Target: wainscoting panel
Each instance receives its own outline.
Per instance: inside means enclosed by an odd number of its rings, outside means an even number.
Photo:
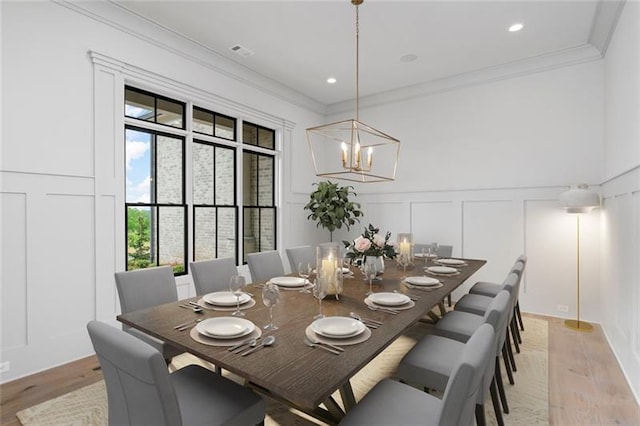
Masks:
[[[454,255],[461,255],[461,242],[460,235],[461,231],[460,212],[459,203],[452,201],[437,201],[433,202],[411,202],[411,230],[415,243],[424,243],[437,242],[442,244],[453,245],[453,251]]]
[[[640,190],[633,192],[633,205],[634,231],[635,243],[633,249],[632,256],[634,268],[634,274],[632,282],[632,295],[631,299],[632,303],[631,311],[633,316],[632,343],[632,353],[640,365],[640,262],[637,260],[640,259]],[[636,383],[640,383],[639,379]],[[640,393],[640,388],[637,392]],[[640,400],[640,395],[638,396]]]
[[[637,263],[638,257],[634,255],[634,245],[633,230],[634,226],[632,197],[630,193],[615,196],[615,217],[612,221],[615,227],[614,239],[618,242],[611,264],[612,269],[615,273],[615,280],[610,283],[602,283],[606,286],[612,285],[612,294],[616,294],[615,324],[618,330],[625,339],[631,340],[633,320],[632,316],[634,299],[630,297],[634,291],[634,269],[629,266]]]
[[[0,316],[1,332],[0,345],[3,351],[20,347],[27,345],[27,226],[27,195],[23,193],[0,193],[0,200],[2,223],[1,222],[2,266],[0,273],[1,279]]]
[[[380,229],[380,233],[383,234],[388,231],[392,233],[392,240],[397,239],[397,233],[406,232],[410,232],[410,214],[407,203],[388,201],[390,202],[367,202],[363,204],[364,219],[361,222],[361,229],[356,230],[357,235],[361,234],[366,226],[370,224]]]
[[[467,258],[479,258],[487,260],[487,264],[476,273],[472,280],[459,288],[454,294],[454,298],[467,292],[470,286],[479,280],[501,282],[505,277],[519,254],[518,238],[519,234],[519,211],[520,203],[509,201],[499,200],[497,201],[466,201],[462,203],[463,227],[463,242],[462,251]]]

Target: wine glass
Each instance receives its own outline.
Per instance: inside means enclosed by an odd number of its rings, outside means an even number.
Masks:
[[[300,277],[304,279],[305,282],[303,286],[299,291],[301,293],[311,293],[307,286],[308,282],[308,279],[311,274],[313,269],[311,264],[307,262],[299,262],[297,266],[298,266],[298,273]]]
[[[241,275],[233,275],[230,280],[230,290],[236,297],[237,304],[236,305],[236,310],[232,314],[232,316],[242,317],[246,315],[239,309],[239,303],[240,297],[243,293],[243,291],[246,285],[245,277]]]
[[[398,264],[403,267],[403,272],[406,278],[406,267],[410,265],[410,258],[408,254],[404,253],[403,253],[398,256]]]
[[[313,317],[315,319],[325,318],[322,312],[322,299],[326,296],[327,292],[327,283],[322,280],[315,279],[312,292],[314,297],[318,299],[319,303],[319,313]]]
[[[372,261],[368,262],[365,262],[363,268],[363,272],[365,276],[366,280],[367,278],[369,282],[369,291],[365,294],[368,296],[374,293],[372,289],[372,282],[375,277],[376,279],[377,269],[375,263]]]
[[[280,291],[277,285],[269,282],[265,284],[262,290],[262,298],[264,305],[269,308],[269,313],[270,319],[268,324],[263,327],[264,329],[269,330],[277,330],[278,328],[273,322],[273,318],[272,311],[273,307],[279,303],[280,299]]]

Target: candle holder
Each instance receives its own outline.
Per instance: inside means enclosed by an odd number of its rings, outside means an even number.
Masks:
[[[316,250],[317,255],[316,262],[316,277],[317,285],[324,285],[327,290],[327,295],[335,295],[336,299],[339,300],[339,294],[342,293],[343,287],[340,252],[340,246],[336,243],[331,243],[318,246]]]
[[[399,266],[402,266],[405,271],[408,266],[413,266],[413,238],[411,233],[398,233],[397,237],[398,249],[397,261]]]

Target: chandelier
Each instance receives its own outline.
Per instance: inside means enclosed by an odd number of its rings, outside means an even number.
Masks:
[[[355,118],[309,128],[306,131],[316,175],[324,177],[360,182],[370,182],[391,181],[395,180],[400,144],[399,140],[359,121],[359,6],[365,0],[350,0],[355,7],[355,27],[356,53],[355,70],[356,74],[355,95]]]

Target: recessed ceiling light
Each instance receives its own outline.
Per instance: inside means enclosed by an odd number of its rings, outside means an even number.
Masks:
[[[331,77],[326,80],[328,84],[335,84],[337,82],[336,78]]]
[[[521,30],[525,26],[521,23],[515,23],[509,27],[509,31],[512,32],[516,32]]]
[[[406,63],[415,61],[418,58],[417,55],[413,54],[407,54],[400,57],[400,61]]]

